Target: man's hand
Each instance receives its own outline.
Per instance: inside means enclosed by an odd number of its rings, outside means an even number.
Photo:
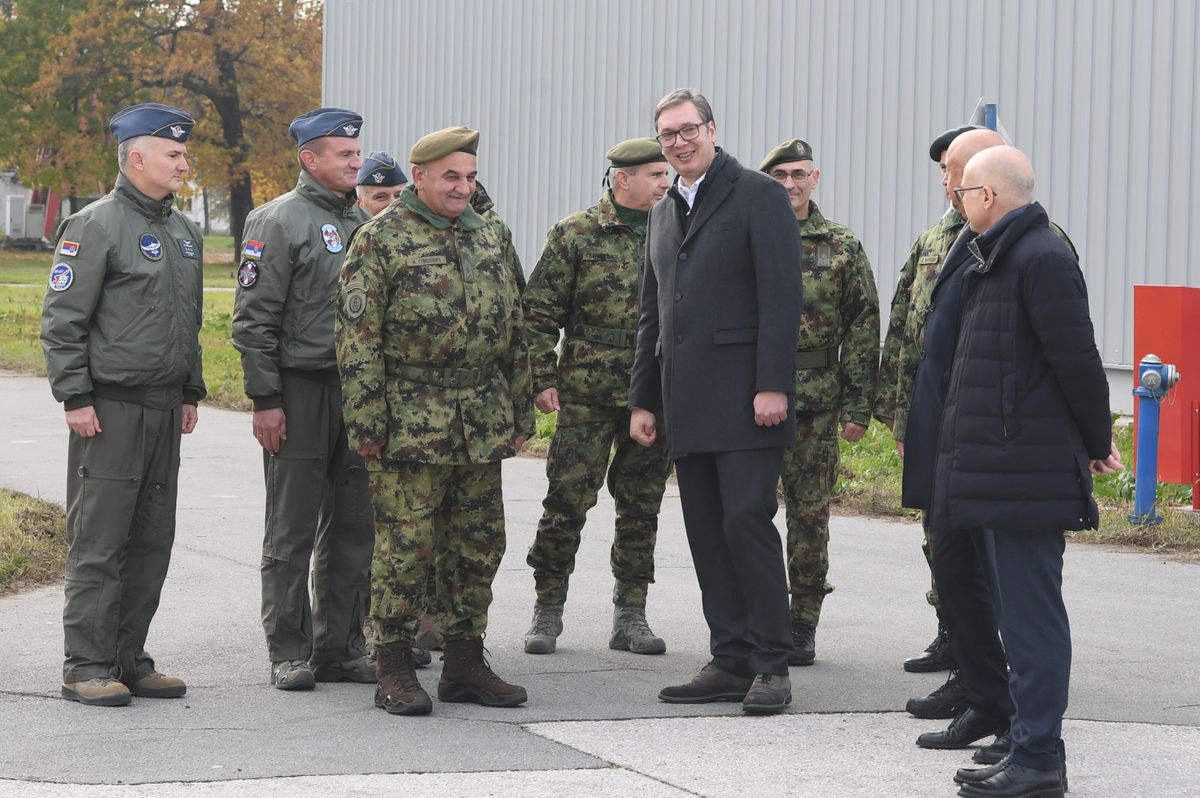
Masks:
[[[630,435],[633,440],[646,447],[653,445],[657,438],[655,415],[651,412],[640,408],[633,408],[631,412],[630,425]]]
[[[273,408],[268,410],[254,411],[252,415],[252,428],[255,438],[264,449],[272,454],[277,454],[286,438],[286,418],[282,408]]]
[[[524,434],[517,436],[514,440],[514,445],[515,449],[519,452],[522,448],[524,444],[528,439],[530,435]]]
[[[537,409],[543,413],[550,413],[560,410],[560,405],[558,393],[556,387],[550,387],[542,391],[535,397],[534,402]]]
[[[894,430],[895,419],[891,417],[881,417],[879,420],[890,430]]]
[[[196,405],[184,404],[181,407],[181,415],[182,419],[181,430],[183,434],[189,434],[193,432],[198,420],[198,411]]]
[[[755,423],[759,426],[771,427],[781,424],[786,420],[789,409],[788,395],[784,392],[772,391],[761,391],[756,394],[753,402]]]
[[[355,450],[365,460],[369,460],[381,458],[384,448],[382,444],[375,444],[375,445],[359,447]]]
[[[849,442],[857,442],[863,438],[867,430],[867,426],[850,421],[843,422],[842,429],[842,438]]]
[[[71,431],[83,437],[92,437],[102,432],[94,406],[87,406],[64,412],[66,422]]]
[[[904,441],[900,440],[901,441],[896,441],[896,446],[898,451],[899,457],[903,460],[905,456],[905,446]]]
[[[1114,442],[1111,446],[1111,453],[1107,458],[1100,460],[1094,460],[1090,461],[1090,472],[1095,475],[1118,473],[1124,470],[1119,451]]]

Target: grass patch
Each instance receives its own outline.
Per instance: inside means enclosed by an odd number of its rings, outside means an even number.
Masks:
[[[56,581],[61,578],[67,553],[65,512],[62,507],[4,489],[0,489],[0,596]]]
[[[28,285],[8,286],[0,286],[0,368],[40,376],[46,375],[44,357],[39,339],[42,301],[44,290],[40,285]]]

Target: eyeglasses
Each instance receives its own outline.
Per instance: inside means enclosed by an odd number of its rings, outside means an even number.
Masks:
[[[799,184],[808,179],[813,173],[798,169],[792,171],[778,170],[774,170],[769,174],[772,178],[781,183],[785,183],[790,178],[795,184]]]
[[[963,195],[967,192],[978,190],[991,187],[984,185],[979,186],[971,187],[959,187],[952,189],[953,193],[959,198],[960,204],[963,200]],[[993,190],[993,196],[998,196]]]
[[[704,123],[686,125],[675,131],[669,130],[663,131],[654,139],[663,147],[668,147],[673,146],[676,142],[677,137],[685,141],[691,141],[697,138],[700,130]]]

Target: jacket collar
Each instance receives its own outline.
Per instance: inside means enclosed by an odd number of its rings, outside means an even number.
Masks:
[[[139,211],[148,220],[159,222],[165,222],[170,216],[173,205],[173,194],[168,194],[163,200],[155,200],[146,195],[134,186],[132,182],[122,173],[117,178],[114,189],[116,195]]]
[[[456,224],[469,230],[477,230],[486,226],[486,221],[468,204],[464,212],[454,219],[449,219],[438,214],[431,210],[418,195],[414,185],[410,182],[401,193],[400,202],[436,229],[445,230]]]
[[[296,187],[297,194],[306,198],[325,209],[345,217],[354,216],[356,194],[352,191],[344,194],[329,189],[322,185],[306,171],[301,170]]]
[[[801,232],[802,238],[813,237],[821,237],[829,235],[832,231],[828,222],[820,211],[815,201],[810,200],[808,208],[809,212],[808,218],[805,222]]]
[[[967,245],[974,260],[970,267],[971,271],[982,273],[988,273],[996,261],[1029,229],[1039,223],[1043,226],[1048,225],[1048,215],[1038,202],[1033,202],[1009,212],[986,231],[978,236]]]
[[[701,189],[703,196],[697,196],[698,207],[694,209],[696,215],[689,226],[683,243],[687,243],[707,221],[730,194],[737,179],[739,179],[743,170],[739,162],[720,148],[717,148],[717,154],[705,177],[705,185]]]
[[[628,227],[618,214],[616,204],[611,189],[607,189],[603,193],[596,206],[597,210],[598,223],[603,228],[607,229],[621,227]]]
[[[937,225],[938,229],[943,233],[958,230],[965,224],[966,220],[964,216],[954,207],[950,206]]]

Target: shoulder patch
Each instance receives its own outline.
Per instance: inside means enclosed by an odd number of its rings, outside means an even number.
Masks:
[[[80,245],[76,242],[65,240],[60,243],[59,253],[66,256],[76,256],[78,253]]]
[[[366,306],[366,294],[365,287],[360,283],[354,283],[347,286],[343,301],[343,309],[346,317],[352,320],[356,320],[364,314]]]
[[[239,285],[243,288],[250,288],[256,284],[258,273],[258,264],[251,260],[243,260],[238,270],[237,279]]]
[[[245,240],[242,255],[244,259],[261,259],[265,245],[263,242],[252,240]]]
[[[55,292],[62,292],[67,290],[73,282],[73,269],[69,264],[60,262],[54,265],[50,274],[48,287]]]

